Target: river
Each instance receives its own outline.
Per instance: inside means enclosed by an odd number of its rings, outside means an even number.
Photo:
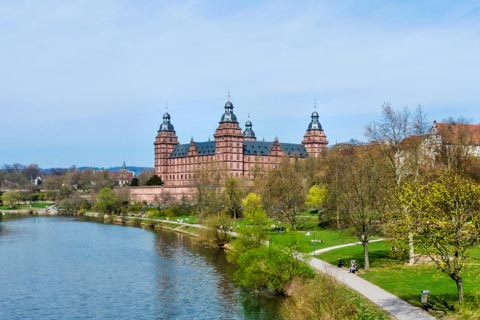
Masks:
[[[233,283],[234,266],[227,263],[223,252],[206,247],[196,239],[169,231],[156,232],[132,227],[126,227],[83,221],[73,218],[53,217],[32,217],[28,218],[5,220],[0,223],[0,320],[51,319],[117,319],[278,319],[278,300],[259,297],[241,291]]]

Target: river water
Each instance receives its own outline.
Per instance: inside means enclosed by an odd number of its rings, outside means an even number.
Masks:
[[[278,300],[262,298],[242,292],[232,282],[234,267],[227,263],[223,251],[203,247],[202,243],[191,237],[168,231],[155,232],[141,229],[81,221],[73,218],[47,217],[34,217],[0,222],[0,320],[51,319],[192,319],[278,319]]]

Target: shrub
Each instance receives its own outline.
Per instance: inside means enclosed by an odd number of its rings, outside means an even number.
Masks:
[[[265,290],[277,294],[285,294],[288,287],[294,279],[305,279],[313,277],[314,274],[311,268],[302,263],[298,263],[296,259],[277,248],[263,246],[248,251],[237,259],[239,269],[234,273],[234,278],[237,284],[245,288],[255,291],[261,291]]]
[[[223,213],[209,215],[204,221],[205,229],[202,229],[202,235],[211,243],[223,249],[224,245],[230,241],[230,235],[228,234],[233,221],[227,214]]]

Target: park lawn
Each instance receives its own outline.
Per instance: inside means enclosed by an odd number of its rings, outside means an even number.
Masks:
[[[53,204],[53,202],[40,202],[36,203],[32,203],[31,205],[23,204],[19,204],[14,207],[16,208],[14,208],[10,206],[0,206],[0,210],[16,210],[23,209],[38,208],[42,209],[47,207]]]
[[[36,202],[31,205],[32,208],[40,208],[42,209],[47,207],[53,204],[53,202]]]
[[[324,248],[358,241],[358,238],[348,233],[348,231],[342,231],[319,228],[311,231],[291,231],[278,233],[274,231],[270,232],[270,240],[273,242],[281,242],[286,241],[288,237],[295,237],[302,245],[299,251],[306,252],[312,252],[316,250]],[[321,242],[317,242],[314,240],[321,240]]]
[[[437,270],[433,264],[427,264],[411,266],[407,266],[404,261],[398,260],[393,257],[390,244],[387,240],[386,242],[370,243],[369,248],[370,270],[365,272],[362,269],[358,275],[365,279],[394,294],[414,305],[420,306],[420,294],[422,290],[429,290],[431,294],[431,299],[435,303],[434,308],[442,311],[446,311],[457,303],[457,291],[455,282],[446,275]],[[480,289],[477,284],[480,282],[480,264],[477,262],[480,257],[480,247],[478,246],[469,250],[471,257],[467,261],[468,265],[464,269],[462,273],[466,301],[473,300],[480,295]],[[361,268],[364,262],[363,249],[361,245],[356,246],[348,247],[334,250],[320,254],[317,257],[335,265],[340,257],[347,262],[351,259],[355,259]]]

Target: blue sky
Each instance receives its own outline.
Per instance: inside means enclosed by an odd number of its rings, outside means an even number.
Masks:
[[[315,99],[321,122],[331,144],[352,139],[364,140],[365,125],[380,118],[381,106],[386,100],[397,108],[422,106],[429,121],[464,117],[480,123],[480,4],[476,1],[218,1],[78,0],[74,1],[38,0],[0,0],[0,134],[1,144],[0,163],[36,163],[43,167],[67,167],[74,165],[117,166],[125,160],[128,165],[153,166],[153,142],[168,100],[168,109],[181,143],[206,140],[212,137],[220,119],[229,90],[242,129],[249,115],[258,138],[272,140],[277,137],[284,142],[300,142],[307,128]]]

